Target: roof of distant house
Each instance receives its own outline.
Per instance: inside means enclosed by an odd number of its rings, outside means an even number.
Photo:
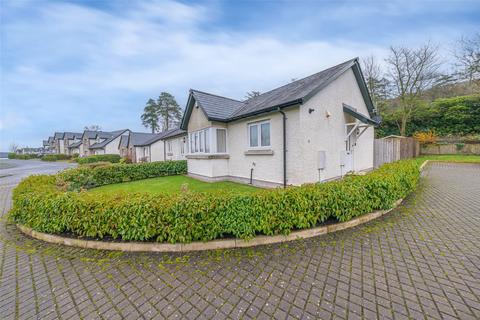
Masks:
[[[82,143],[82,141],[78,141],[74,143],[73,143],[68,146],[69,149],[76,148],[78,148]]]
[[[167,130],[159,133],[149,139],[138,145],[139,146],[145,146],[150,145],[160,140],[165,140],[179,136],[184,135],[186,135],[186,131],[179,128],[175,128],[173,129]]]
[[[54,135],[54,139],[63,139],[64,135],[64,132],[55,132]]]
[[[129,142],[134,146],[141,146],[145,145],[146,142],[162,134],[158,133],[149,133],[135,132],[131,132],[130,136],[130,140]]]
[[[84,134],[82,133],[66,132],[64,134],[64,139],[81,139],[82,135]]]
[[[98,131],[95,137],[99,136],[98,137],[105,140],[102,141],[94,144],[90,146],[90,149],[96,149],[103,148],[108,144],[114,140],[119,136],[125,132],[129,130],[127,129],[122,129],[124,130],[120,130],[109,132]]]

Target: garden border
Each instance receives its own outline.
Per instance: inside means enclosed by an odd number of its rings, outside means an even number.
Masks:
[[[288,235],[262,236],[258,236],[250,240],[232,239],[221,239],[204,242],[198,241],[187,243],[180,243],[174,244],[150,242],[111,242],[73,238],[39,232],[23,225],[17,224],[17,228],[23,233],[33,238],[50,243],[90,249],[109,250],[132,252],[180,252],[199,251],[219,249],[229,249],[249,247],[287,242],[301,239],[305,239],[350,228],[355,227],[380,217],[397,207],[404,200],[400,198],[391,209],[375,211],[353,219],[349,221],[292,232]]]
[[[232,239],[222,239],[207,241],[208,242],[197,241],[189,243],[179,243],[175,244],[150,242],[111,242],[73,238],[39,232],[20,224],[15,225],[21,232],[33,238],[50,243],[82,248],[104,250],[131,252],[181,252],[200,251],[220,249],[229,249],[251,247],[270,244],[275,244],[309,238],[355,227],[363,224],[378,218],[393,210],[402,203],[403,199],[399,199],[394,204],[392,208],[385,210],[378,210],[355,218],[349,221],[302,230],[294,231],[287,235],[263,236],[257,236],[250,240]],[[420,167],[421,172],[430,160],[425,160]]]

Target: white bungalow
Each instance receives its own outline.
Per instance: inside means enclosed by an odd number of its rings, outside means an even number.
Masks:
[[[186,150],[187,142],[186,144],[187,136],[186,131],[176,128],[156,134],[134,133],[131,136],[131,144],[130,149],[132,153],[132,158],[134,162],[150,162],[170,160],[185,160]]]
[[[88,148],[91,154],[97,155],[102,154],[116,154],[120,155],[120,143],[123,136],[127,136],[130,134],[130,130],[126,129],[109,132],[98,131],[93,134],[89,134],[89,146]]]
[[[374,125],[378,124],[374,107],[363,78],[358,59],[353,59],[333,67],[244,101],[227,98],[191,89],[181,127],[188,132],[188,172],[191,176],[208,181],[228,180],[254,184],[268,187],[303,184],[336,179],[350,172],[368,171],[373,168]]]

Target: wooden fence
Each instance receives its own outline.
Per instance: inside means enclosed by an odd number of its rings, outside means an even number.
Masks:
[[[403,159],[413,158],[418,156],[420,152],[420,147],[418,142],[414,138],[400,137],[395,136],[391,137],[387,137],[380,139],[375,139],[374,144],[374,164],[375,168],[376,168],[385,163],[388,163]]]

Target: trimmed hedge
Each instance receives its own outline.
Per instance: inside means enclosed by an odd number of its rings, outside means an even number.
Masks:
[[[36,159],[40,157],[36,154],[24,154],[8,153],[8,159],[18,159],[23,160]]]
[[[104,185],[138,180],[157,177],[184,174],[187,172],[187,161],[165,161],[163,162],[157,162],[133,164],[112,164],[103,162],[101,163],[94,163],[68,170],[58,174],[56,182],[60,186],[69,191],[78,191],[82,189],[87,189]]]
[[[120,155],[114,154],[105,154],[101,155],[94,155],[81,158],[80,157],[76,159],[76,162],[80,164],[85,164],[98,162],[102,162],[119,163],[121,159]]]
[[[347,176],[344,180],[282,189],[261,190],[251,194],[239,194],[232,191],[209,193],[187,192],[174,195],[135,193],[100,194],[85,192],[67,192],[59,190],[56,182],[72,179],[74,171],[70,170],[58,176],[33,176],[26,179],[14,190],[13,203],[10,218],[37,231],[51,233],[72,233],[79,236],[99,238],[109,237],[126,240],[183,243],[200,240],[204,241],[231,236],[248,239],[260,234],[270,235],[287,234],[293,230],[313,227],[331,218],[341,221],[347,221],[357,216],[377,210],[391,208],[395,201],[404,197],[414,190],[420,175],[419,166],[414,159],[384,165],[378,169],[363,176]],[[165,173],[166,169],[147,169],[139,165],[115,165],[87,170],[79,167],[75,172],[88,177],[75,180],[74,184],[93,182],[97,185],[150,177],[158,172]]]
[[[70,155],[62,154],[46,154],[48,155],[44,155],[41,159],[43,161],[47,161],[52,162],[62,160],[70,160],[71,158],[71,156]]]

